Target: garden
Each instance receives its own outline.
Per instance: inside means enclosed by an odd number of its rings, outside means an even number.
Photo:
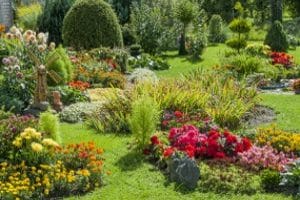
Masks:
[[[238,200],[255,199],[286,200],[300,199],[300,38],[300,3],[292,0],[232,0],[228,1],[206,0],[20,0],[9,1],[0,0],[0,200],[80,199],[84,200],[109,199],[227,199]]]

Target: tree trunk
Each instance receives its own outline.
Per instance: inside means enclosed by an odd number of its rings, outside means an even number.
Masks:
[[[12,4],[12,0],[0,0],[0,23],[5,25],[7,29],[11,27],[13,24],[13,13]]]
[[[179,55],[185,55],[187,54],[186,45],[186,33],[185,35],[186,30],[186,26],[184,24],[183,30],[180,36],[179,47]]]
[[[271,4],[272,16],[271,15],[272,19],[272,22],[278,21],[282,22],[283,14],[283,1],[281,0],[271,0]]]

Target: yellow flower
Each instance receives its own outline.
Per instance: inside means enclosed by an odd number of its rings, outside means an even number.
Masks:
[[[43,146],[41,144],[34,142],[32,142],[31,145],[32,150],[35,152],[41,152],[43,150]]]
[[[57,147],[60,145],[52,139],[46,138],[47,139],[43,139],[42,144],[48,146],[53,147]]]
[[[22,146],[22,138],[20,137],[16,137],[12,144],[17,147],[18,147],[18,148]]]

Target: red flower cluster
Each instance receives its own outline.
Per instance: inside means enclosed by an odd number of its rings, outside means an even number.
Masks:
[[[238,136],[234,135],[228,131],[221,132],[215,129],[211,129],[208,133],[200,133],[196,127],[186,125],[180,128],[173,128],[170,130],[168,139],[169,139],[172,149],[176,149],[185,152],[189,157],[204,158],[218,158],[233,157],[240,153],[248,150],[251,148],[252,144],[249,139],[245,138],[239,138]],[[169,155],[171,150],[168,148],[164,154]]]
[[[116,69],[118,66],[118,65],[115,61],[114,59],[107,59],[103,60],[108,64],[108,66],[112,68],[112,69]]]
[[[84,91],[91,86],[90,83],[86,82],[78,81],[72,81],[74,82],[70,82],[68,85],[73,88],[81,91]]]
[[[294,63],[293,62],[293,56],[290,55],[286,53],[282,52],[272,52],[270,55],[270,56],[272,59],[272,63],[273,65],[278,64],[282,65],[286,68],[290,68],[292,67]]]

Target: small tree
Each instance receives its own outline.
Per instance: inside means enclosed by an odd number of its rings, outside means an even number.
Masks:
[[[156,127],[159,121],[159,112],[158,107],[155,101],[150,97],[146,95],[143,95],[138,99],[133,102],[132,107],[132,112],[130,116],[129,120],[131,131],[134,135],[137,142],[137,145],[139,150],[143,150],[148,142],[149,142],[151,135],[156,131]]]
[[[239,17],[235,19],[229,24],[229,28],[236,36],[226,41],[226,44],[230,47],[237,50],[239,54],[241,49],[246,47],[247,45],[246,34],[250,32],[251,28],[251,26],[247,20],[240,17],[243,15],[243,8],[239,2],[236,3],[235,8],[239,15]]]
[[[224,42],[225,38],[225,36],[223,30],[223,26],[222,19],[220,15],[213,15],[209,22],[208,32],[209,30],[208,38],[209,42],[214,43],[219,43]]]
[[[190,1],[188,0],[182,0],[176,5],[175,10],[175,17],[180,21],[182,25],[182,29],[180,39],[179,51],[179,55],[186,55],[187,53],[187,51],[185,47],[186,37],[186,31],[187,27],[193,20],[196,16],[197,8],[197,6]]]
[[[264,42],[264,44],[269,45],[273,51],[277,51],[279,52],[283,51],[284,52],[288,50],[289,46],[286,34],[283,29],[283,28],[282,24],[278,21],[275,21],[272,25],[268,32]]]

